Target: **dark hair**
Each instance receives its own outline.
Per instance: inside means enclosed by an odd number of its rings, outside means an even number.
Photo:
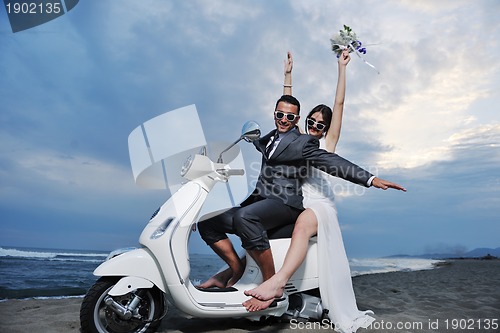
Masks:
[[[283,102],[297,106],[297,114],[300,114],[300,103],[296,98],[291,95],[284,95],[280,97],[276,103],[275,110],[276,110],[279,103],[282,102]]]
[[[311,117],[314,113],[320,112],[321,113],[323,117],[323,121],[325,125],[324,133],[326,133],[329,129],[332,117],[332,112],[331,108],[323,104],[320,104],[315,107],[311,110],[307,116],[307,118]],[[305,130],[307,134],[307,120],[305,124]]]

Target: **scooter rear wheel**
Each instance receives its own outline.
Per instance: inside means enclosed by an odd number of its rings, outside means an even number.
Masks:
[[[162,293],[158,288],[146,289],[141,289],[134,293],[129,293],[125,295],[112,297],[114,301],[124,306],[126,306],[135,295],[139,294],[141,299],[132,317],[127,319],[119,315],[110,306],[106,305],[105,301],[109,295],[108,293],[120,278],[118,277],[101,277],[89,290],[85,296],[81,305],[80,316],[81,329],[82,333],[150,333],[155,332],[161,322],[160,318],[164,313],[165,306]]]

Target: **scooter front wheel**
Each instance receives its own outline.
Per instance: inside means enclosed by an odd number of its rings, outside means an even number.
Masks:
[[[101,277],[89,290],[85,296],[81,305],[80,316],[81,329],[82,333],[154,333],[160,324],[162,315],[164,315],[165,306],[162,292],[155,287],[150,289],[140,289],[130,293],[120,296],[110,296],[108,293],[120,278],[118,277]]]

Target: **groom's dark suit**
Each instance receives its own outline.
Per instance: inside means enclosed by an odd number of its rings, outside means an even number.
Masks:
[[[266,145],[277,132],[273,131],[258,140],[254,141],[254,145],[263,155],[261,172],[255,189],[262,197],[280,199],[287,205],[303,210],[301,187],[304,179],[310,175],[310,167],[316,167],[330,174],[364,186],[368,186],[368,181],[373,175],[363,169],[339,156],[319,148],[319,140],[312,136],[299,134],[298,130],[293,130],[285,134],[273,154],[268,158],[265,154]]]
[[[320,149],[318,139],[308,135],[302,135],[295,129],[286,133],[280,134],[281,138],[278,145],[269,158],[266,154],[266,149],[272,139],[276,134],[276,129],[253,143],[263,155],[261,171],[254,193],[238,207],[233,208],[226,212],[198,224],[201,236],[208,245],[212,244],[227,237],[226,233],[236,234],[241,238],[243,247],[248,250],[264,250],[269,248],[269,242],[266,231],[282,225],[293,224],[303,209],[301,187],[304,180],[310,174],[309,167],[316,167],[330,174],[364,186],[369,186],[368,182],[373,175],[356,165],[333,153]]]

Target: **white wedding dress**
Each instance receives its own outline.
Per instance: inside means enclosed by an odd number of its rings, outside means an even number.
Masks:
[[[367,314],[373,314],[372,310],[360,311],[357,306],[352,284],[351,273],[339,225],[334,198],[333,176],[312,167],[312,174],[302,186],[304,198],[304,207],[312,209],[317,217],[318,223],[317,241],[318,245],[318,254],[319,286],[323,307],[329,310],[328,316],[335,326],[335,331],[345,333],[356,332],[359,327],[366,328],[376,319]],[[320,139],[320,148],[325,150],[325,139]]]

